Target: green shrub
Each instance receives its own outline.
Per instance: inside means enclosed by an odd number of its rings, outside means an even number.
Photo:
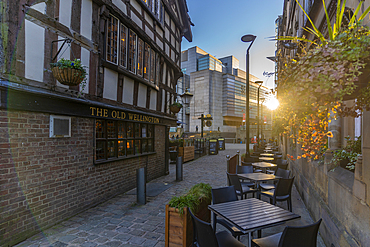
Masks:
[[[212,187],[208,184],[201,183],[194,185],[186,194],[178,197],[174,196],[170,201],[168,206],[178,209],[180,214],[184,214],[184,208],[187,207],[193,212],[197,212],[198,208],[201,203],[201,202],[206,201],[210,203],[212,198],[211,191]]]

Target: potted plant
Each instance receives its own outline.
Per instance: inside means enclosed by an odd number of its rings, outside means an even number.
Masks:
[[[350,139],[350,137],[346,137],[347,143],[347,145],[341,149],[335,150],[333,154],[333,157],[332,162],[335,164],[339,165],[343,168],[353,171],[355,167],[355,164],[357,161],[358,156],[362,153],[361,148],[361,137],[357,137],[357,139],[353,140]]]
[[[174,102],[174,103],[170,105],[170,111],[174,113],[178,113],[183,106],[182,104],[178,102]]]
[[[178,197],[174,196],[166,206],[166,210],[165,215],[166,215],[165,224],[165,245],[166,247],[174,245],[183,246],[187,247],[192,245],[193,236],[193,232],[192,221],[189,213],[188,212],[188,207],[196,216],[204,221],[210,222],[210,211],[208,210],[208,206],[211,202],[212,197],[211,192],[212,187],[208,184],[200,183],[195,185],[184,195]]]
[[[86,70],[79,59],[76,59],[72,61],[67,59],[61,58],[58,62],[49,64],[51,65],[53,75],[61,84],[71,86],[76,86],[80,84],[81,83],[83,83],[83,87],[85,86],[86,80]]]

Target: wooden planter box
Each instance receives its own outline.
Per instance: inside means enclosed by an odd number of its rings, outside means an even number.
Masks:
[[[179,147],[178,157],[183,157],[183,162],[186,162],[194,159],[194,146],[189,146],[185,147]]]
[[[184,214],[182,215],[179,214],[177,209],[170,207],[167,203],[165,214],[165,247],[188,247],[192,245],[193,235],[193,226],[191,217],[186,207],[184,210]],[[203,202],[199,207],[199,211],[196,216],[206,222],[210,222],[211,216],[210,211],[208,208],[209,202]]]

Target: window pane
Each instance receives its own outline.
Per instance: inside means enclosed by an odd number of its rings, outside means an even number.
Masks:
[[[159,13],[158,9],[159,11],[159,4],[158,0],[154,0],[154,11],[153,11],[156,17],[158,18]]]
[[[151,70],[150,71],[150,81],[155,84],[155,53],[152,49],[151,52],[151,61],[150,66]]]
[[[148,152],[154,152],[153,143],[153,139],[148,139],[147,148]]]
[[[150,47],[149,45],[145,43],[145,47],[144,60],[144,79],[150,80],[149,79],[149,74],[150,70],[149,72],[150,55]]]
[[[107,40],[106,51],[107,49],[106,57],[107,61],[114,62],[112,63],[117,63],[118,43],[117,41],[118,37],[118,19],[114,17],[113,18],[112,14],[108,20],[107,35]]]
[[[144,153],[148,152],[147,140],[142,140],[142,153]]]
[[[119,158],[121,156],[125,156],[125,149],[126,141],[124,140],[120,140],[122,141],[118,141],[118,154]]]
[[[127,138],[132,138],[134,137],[133,124],[134,123],[127,123]]]
[[[121,24],[120,29],[120,54],[120,65],[124,67],[128,66],[127,65],[127,31],[128,31],[126,27],[125,26]]]
[[[143,65],[144,49],[144,43],[139,37],[138,42],[138,55],[137,70],[137,74],[140,76],[144,75],[143,74]]]
[[[140,124],[139,123],[135,123],[135,138],[140,138],[141,136]]]
[[[112,158],[115,157],[115,141],[109,141],[108,144],[108,158]]]
[[[142,124],[141,127],[141,137],[145,138],[146,136],[147,138],[147,125],[146,124]]]
[[[135,73],[136,71],[136,51],[136,47],[137,37],[135,33],[134,32],[130,30],[129,45],[129,50],[128,55],[129,53],[128,62],[128,68],[131,72]]]
[[[148,137],[153,137],[153,125],[148,125],[147,136]]]
[[[127,156],[135,154],[134,153],[133,140],[127,140],[126,151]]]
[[[96,141],[96,160],[106,159],[105,158],[105,141]]]
[[[135,154],[140,154],[141,152],[141,140],[135,140]]]
[[[121,121],[119,122],[118,123],[118,138],[121,139],[126,137],[125,127],[125,123]]]
[[[97,140],[99,138],[105,138],[105,130],[104,132],[105,127],[104,124],[105,126],[105,121],[101,120],[96,120],[96,136]]]
[[[115,127],[116,121],[107,121],[107,137],[110,138],[116,138],[116,129]]]

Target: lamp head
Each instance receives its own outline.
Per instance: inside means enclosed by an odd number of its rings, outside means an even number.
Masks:
[[[249,34],[247,35],[242,36],[241,41],[246,42],[251,42],[255,40],[256,36]]]
[[[188,90],[188,88],[186,88],[185,93],[184,93],[181,95],[180,96],[183,101],[185,104],[189,104],[192,97],[193,97],[193,93],[192,95]]]
[[[263,81],[255,81],[255,83],[262,85],[263,83]]]

